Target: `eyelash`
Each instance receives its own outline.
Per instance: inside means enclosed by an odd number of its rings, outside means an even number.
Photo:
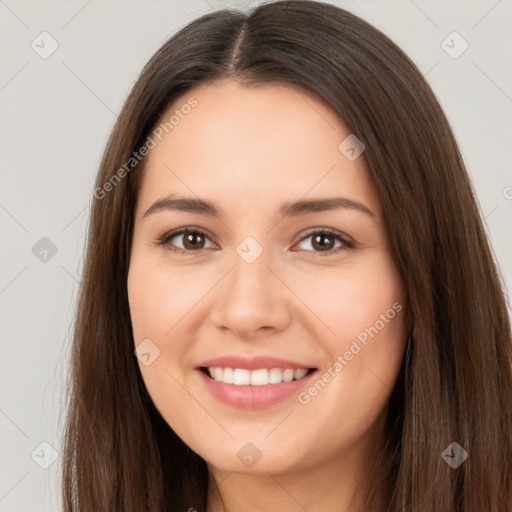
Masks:
[[[305,252],[312,252],[315,257],[324,257],[339,253],[345,250],[354,248],[355,243],[339,231],[329,228],[312,228],[297,242],[299,243],[316,234],[325,234],[329,235],[342,243],[344,245],[335,249],[331,249],[327,251],[313,251],[308,250]],[[182,234],[200,234],[209,239],[210,237],[206,232],[199,228],[190,226],[167,233],[160,237],[156,243],[157,246],[166,246],[168,249],[181,254],[197,254],[206,249],[191,250],[172,247],[170,243],[170,240]]]

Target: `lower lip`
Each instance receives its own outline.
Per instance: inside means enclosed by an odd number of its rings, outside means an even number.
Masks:
[[[213,395],[221,401],[232,406],[247,409],[258,409],[267,407],[277,403],[291,396],[299,393],[309,381],[316,371],[312,372],[301,379],[277,384],[264,385],[260,386],[225,384],[209,377],[202,370],[197,370],[200,374],[206,386]]]

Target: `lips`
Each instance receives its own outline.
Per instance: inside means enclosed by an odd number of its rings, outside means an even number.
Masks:
[[[257,356],[250,358],[245,358],[240,356],[230,355],[207,360],[200,363],[197,367],[200,368],[216,367],[227,368],[237,368],[250,370],[278,368],[287,369],[311,369],[313,366],[292,361],[269,356]]]
[[[307,385],[316,368],[299,362],[267,356],[258,356],[251,358],[245,358],[238,356],[225,356],[220,358],[210,359],[202,362],[196,367],[207,390],[220,401],[231,406],[248,409],[254,409],[267,407],[295,394]]]

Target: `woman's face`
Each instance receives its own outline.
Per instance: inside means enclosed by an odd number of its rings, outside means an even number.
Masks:
[[[379,201],[369,176],[360,144],[326,104],[303,92],[276,84],[248,88],[231,80],[193,89],[177,100],[161,119],[168,124],[154,130],[137,204],[128,283],[129,302],[138,362],[147,390],[163,417],[184,442],[216,468],[233,472],[290,472],[320,465],[334,458],[360,457],[370,449],[399,370],[405,342],[405,294],[388,242]]]

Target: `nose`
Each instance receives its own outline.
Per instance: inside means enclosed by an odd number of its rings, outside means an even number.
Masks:
[[[271,268],[272,264],[265,251],[254,261],[250,264],[236,254],[233,260],[233,266],[231,270],[216,288],[215,304],[211,312],[213,324],[221,330],[229,331],[238,338],[247,340],[269,335],[286,329],[290,322],[292,317],[290,300],[293,295],[280,278],[277,277],[278,272]]]

